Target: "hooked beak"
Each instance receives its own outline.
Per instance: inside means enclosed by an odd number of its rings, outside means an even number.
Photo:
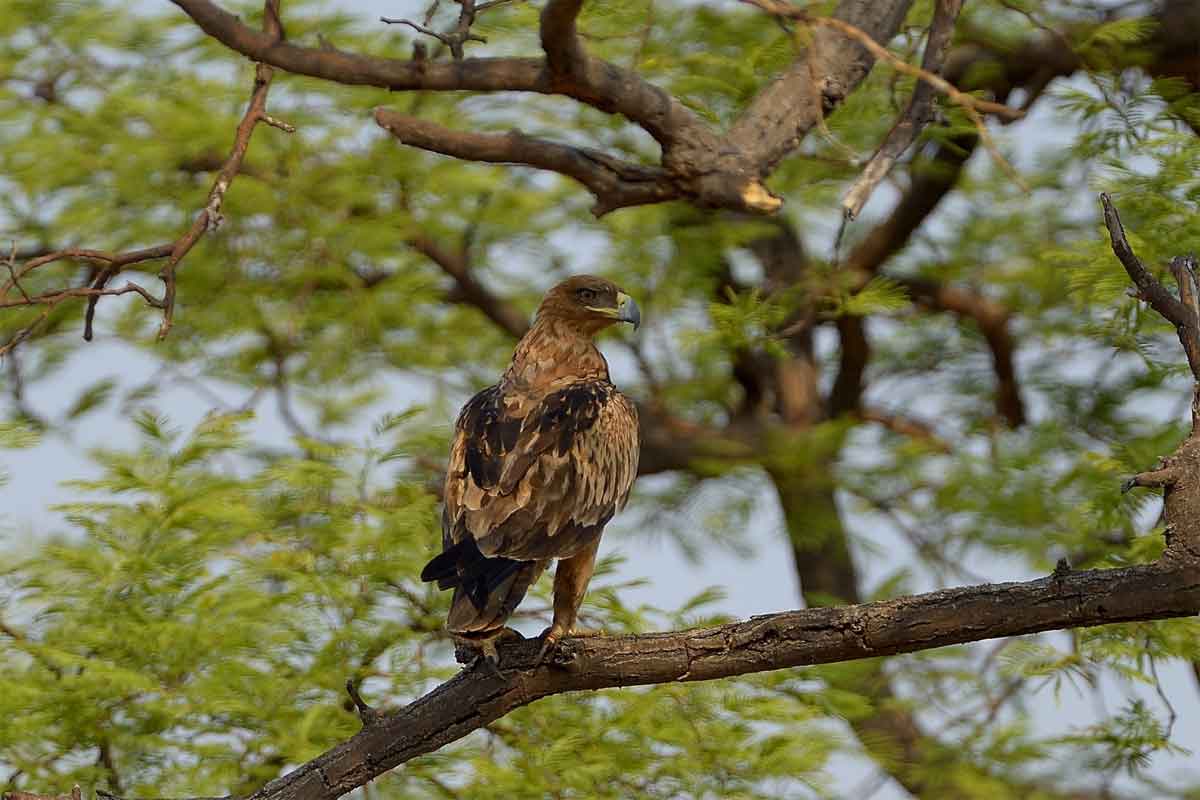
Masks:
[[[616,320],[631,323],[636,331],[640,327],[641,319],[641,313],[639,308],[633,298],[623,292],[617,294],[617,311]]]

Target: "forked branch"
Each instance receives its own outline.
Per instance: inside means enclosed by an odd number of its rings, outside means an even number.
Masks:
[[[162,311],[162,319],[158,333],[160,339],[166,336],[173,323],[176,298],[176,274],[179,264],[205,233],[219,225],[222,220],[221,211],[226,193],[240,170],[254,129],[260,122],[293,133],[293,127],[267,114],[266,101],[273,74],[272,67],[261,63],[256,66],[254,85],[247,109],[237,128],[231,151],[217,173],[204,205],[188,229],[173,242],[123,253],[114,253],[78,248],[59,250],[29,260],[18,269],[9,257],[8,279],[0,285],[0,309],[22,306],[43,306],[43,312],[0,347],[1,357],[30,336],[58,305],[68,299],[87,298],[84,333],[85,341],[92,338],[95,307],[101,297],[114,296],[135,292],[143,297],[149,305]],[[19,282],[38,269],[61,260],[83,261],[98,264],[85,286],[66,287],[30,295]],[[107,288],[107,284],[124,269],[135,264],[166,257],[167,262],[159,274],[164,286],[163,297],[157,298],[139,284],[129,282],[115,289]],[[266,0],[264,8],[263,34],[277,41],[282,39],[283,31],[279,16],[279,0]],[[10,298],[14,288],[20,293],[20,299]]]
[[[1200,383],[1200,316],[1197,312],[1196,265],[1195,257],[1178,257],[1172,261],[1171,270],[1179,285],[1180,299],[1176,297],[1153,276],[1134,252],[1127,239],[1123,225],[1109,195],[1103,192],[1100,197],[1113,251],[1136,286],[1138,297],[1146,302],[1159,314],[1174,325],[1195,379]]]
[[[385,109],[376,109],[375,121],[404,144],[472,161],[528,166],[553,171],[571,177],[589,189],[597,199],[592,211],[597,217],[618,208],[661,202],[678,197],[680,193],[672,184],[670,177],[663,169],[626,162],[596,150],[570,146],[530,136],[515,130],[502,134],[455,131],[429,121]]]

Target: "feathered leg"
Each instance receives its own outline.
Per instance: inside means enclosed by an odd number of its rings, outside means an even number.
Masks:
[[[555,573],[553,597],[554,614],[551,626],[542,634],[543,644],[539,652],[537,663],[541,663],[548,651],[564,636],[572,633],[585,592],[594,570],[599,541],[599,536],[595,541],[573,556],[559,560]]]

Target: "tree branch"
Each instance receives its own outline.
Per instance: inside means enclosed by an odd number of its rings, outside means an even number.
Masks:
[[[351,85],[371,85],[398,91],[424,90],[439,91],[521,91],[548,94],[563,94],[607,112],[622,114],[642,127],[666,147],[682,137],[707,135],[709,140],[716,141],[705,123],[676,99],[631,71],[589,56],[583,69],[574,72],[570,81],[556,80],[542,58],[468,58],[450,63],[373,57],[332,49],[305,48],[273,39],[241,23],[239,19],[209,0],[172,0],[209,35],[248,58],[291,72]]]
[[[594,149],[573,147],[529,136],[516,130],[503,134],[480,133],[451,130],[429,121],[381,108],[375,111],[376,122],[404,144],[468,160],[492,163],[525,165],[557,172],[577,180],[592,192],[597,199],[592,212],[598,217],[619,208],[660,202],[678,197],[680,193],[672,184],[669,176],[663,169],[624,162]]]
[[[468,40],[487,44],[487,38],[471,32],[477,13],[496,3],[487,3],[478,7],[474,0],[459,0],[460,12],[454,30],[444,34],[427,27],[436,8],[436,2],[427,13],[425,26],[406,19],[393,19],[386,17],[380,17],[380,21],[386,24],[403,24],[411,27],[419,32],[435,38],[447,46],[455,60],[462,60],[464,56],[464,45]]]
[[[722,149],[729,152],[729,171],[742,170],[757,177],[768,174],[781,159],[796,148],[809,130],[843,101],[867,76],[875,60],[862,44],[826,26],[814,30],[810,47],[798,57],[791,67],[764,88],[739,116],[722,143]],[[832,17],[854,26],[875,41],[887,41],[895,36],[913,0],[841,0]]]
[[[549,0],[540,15],[540,40],[546,55],[548,68],[554,76],[565,77],[572,75],[579,67],[583,66],[587,57],[577,34],[576,21],[584,0]]]
[[[871,356],[870,342],[867,337],[864,317],[844,314],[835,320],[839,338],[839,368],[828,399],[829,417],[834,418],[860,410],[862,396],[865,390],[864,375]]]
[[[839,37],[829,43],[833,60],[804,60],[802,86],[787,80],[758,98],[728,137],[723,137],[675,97],[632,71],[587,54],[574,27],[582,0],[555,0],[544,8],[541,28],[546,58],[493,58],[457,60],[450,64],[423,59],[403,60],[371,57],[328,48],[312,49],[275,41],[251,29],[209,0],[172,0],[209,35],[254,60],[296,73],[348,84],[374,85],[394,90],[471,91],[517,91],[565,95],[607,113],[623,115],[649,133],[662,147],[662,174],[639,166],[631,176],[627,166],[603,155],[601,169],[578,163],[578,153],[592,161],[593,152],[553,145],[556,159],[573,170],[563,172],[613,197],[617,205],[606,203],[605,194],[598,195],[597,213],[620,207],[684,197],[699,206],[771,213],[783,203],[761,183],[777,161],[798,146],[805,132],[861,82],[873,60],[855,42]],[[883,16],[866,0],[843,0],[842,9],[879,39],[891,39],[912,0],[891,0]],[[775,100],[793,95],[798,88],[803,98],[797,105],[806,111],[798,125],[790,118],[798,103],[776,108]],[[823,74],[822,85],[832,88],[825,104],[811,92],[815,74]],[[770,144],[759,146],[759,140],[769,132]],[[871,22],[877,15],[884,18],[881,24]]]
[[[1026,422],[1025,411],[1015,367],[1015,344],[1008,329],[1011,314],[1005,306],[971,289],[919,278],[893,277],[907,290],[914,301],[933,309],[950,312],[975,322],[987,343],[992,356],[993,370],[997,381],[995,402],[997,411],[1011,427],[1018,427]]]
[[[1180,258],[1172,262],[1172,270],[1180,288],[1180,300],[1170,293],[1147,269],[1133,251],[1127,239],[1119,215],[1108,194],[1102,193],[1100,197],[1113,251],[1136,286],[1139,299],[1144,300],[1159,314],[1174,325],[1195,379],[1200,382],[1200,317],[1195,310],[1196,294],[1194,267],[1194,258]]]
[[[267,784],[247,800],[333,800],[414,757],[440,748],[535,700],[564,692],[714,679],[797,666],[875,657],[1039,631],[1193,615],[1200,612],[1200,565],[1190,560],[1168,568],[1165,561],[1156,565],[1058,575],[1027,582],[973,586],[866,604],[785,612],[707,629],[666,633],[564,640],[549,663],[533,669],[541,642],[532,640],[501,645],[501,664],[511,671],[505,678],[482,666],[468,669],[405,708],[373,718],[357,735],[290,773]]]
[[[477,280],[473,274],[465,253],[448,250],[426,235],[415,235],[407,241],[410,247],[424,255],[436,264],[455,281],[457,292],[456,300],[474,306],[498,327],[516,339],[520,339],[528,329],[530,323],[517,309],[494,294]]]
[[[25,340],[59,303],[69,298],[86,297],[88,302],[85,318],[84,339],[90,342],[96,304],[100,297],[137,292],[153,307],[161,309],[163,316],[158,333],[159,340],[166,336],[173,324],[176,292],[176,272],[178,265],[204,234],[222,222],[221,210],[226,192],[241,168],[254,128],[261,122],[291,133],[293,127],[266,114],[266,101],[273,74],[271,66],[259,63],[256,67],[254,86],[247,109],[237,128],[231,151],[219,171],[209,192],[206,204],[197,215],[189,229],[173,242],[144,249],[115,254],[83,249],[69,249],[45,254],[28,262],[18,271],[14,271],[10,256],[9,267],[10,279],[0,286],[0,308],[22,305],[45,305],[45,312],[0,347],[0,357]],[[17,281],[41,266],[67,258],[91,261],[104,265],[90,280],[88,287],[73,287],[44,293],[34,297],[28,295]],[[115,291],[105,288],[108,282],[124,268],[132,264],[165,257],[169,259],[160,273],[164,286],[162,299],[155,298],[141,286],[130,282]],[[279,0],[264,0],[263,35],[275,41],[282,40],[283,30],[279,15]],[[22,293],[22,302],[3,303],[14,286]]]
[[[907,107],[860,175],[843,196],[842,205],[845,216],[851,220],[857,217],[875,189],[890,171],[898,159],[914,142],[924,127],[933,117],[934,84],[928,80],[918,80]],[[937,0],[920,68],[925,75],[940,75],[963,0]]]

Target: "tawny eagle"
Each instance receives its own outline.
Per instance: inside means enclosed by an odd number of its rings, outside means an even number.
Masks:
[[[640,325],[640,312],[634,300],[608,280],[581,274],[550,288],[538,309],[533,325],[517,345],[510,364],[498,383],[479,392],[463,408],[456,423],[444,489],[443,551],[422,570],[422,581],[437,581],[441,589],[455,589],[446,627],[458,639],[467,640],[496,662],[495,640],[507,630],[504,625],[529,588],[553,560],[558,560],[554,581],[553,622],[543,635],[542,653],[572,631],[594,564],[604,525],[625,505],[636,475],[639,449],[637,408],[611,384],[607,362],[592,340],[600,331],[619,321]]]

